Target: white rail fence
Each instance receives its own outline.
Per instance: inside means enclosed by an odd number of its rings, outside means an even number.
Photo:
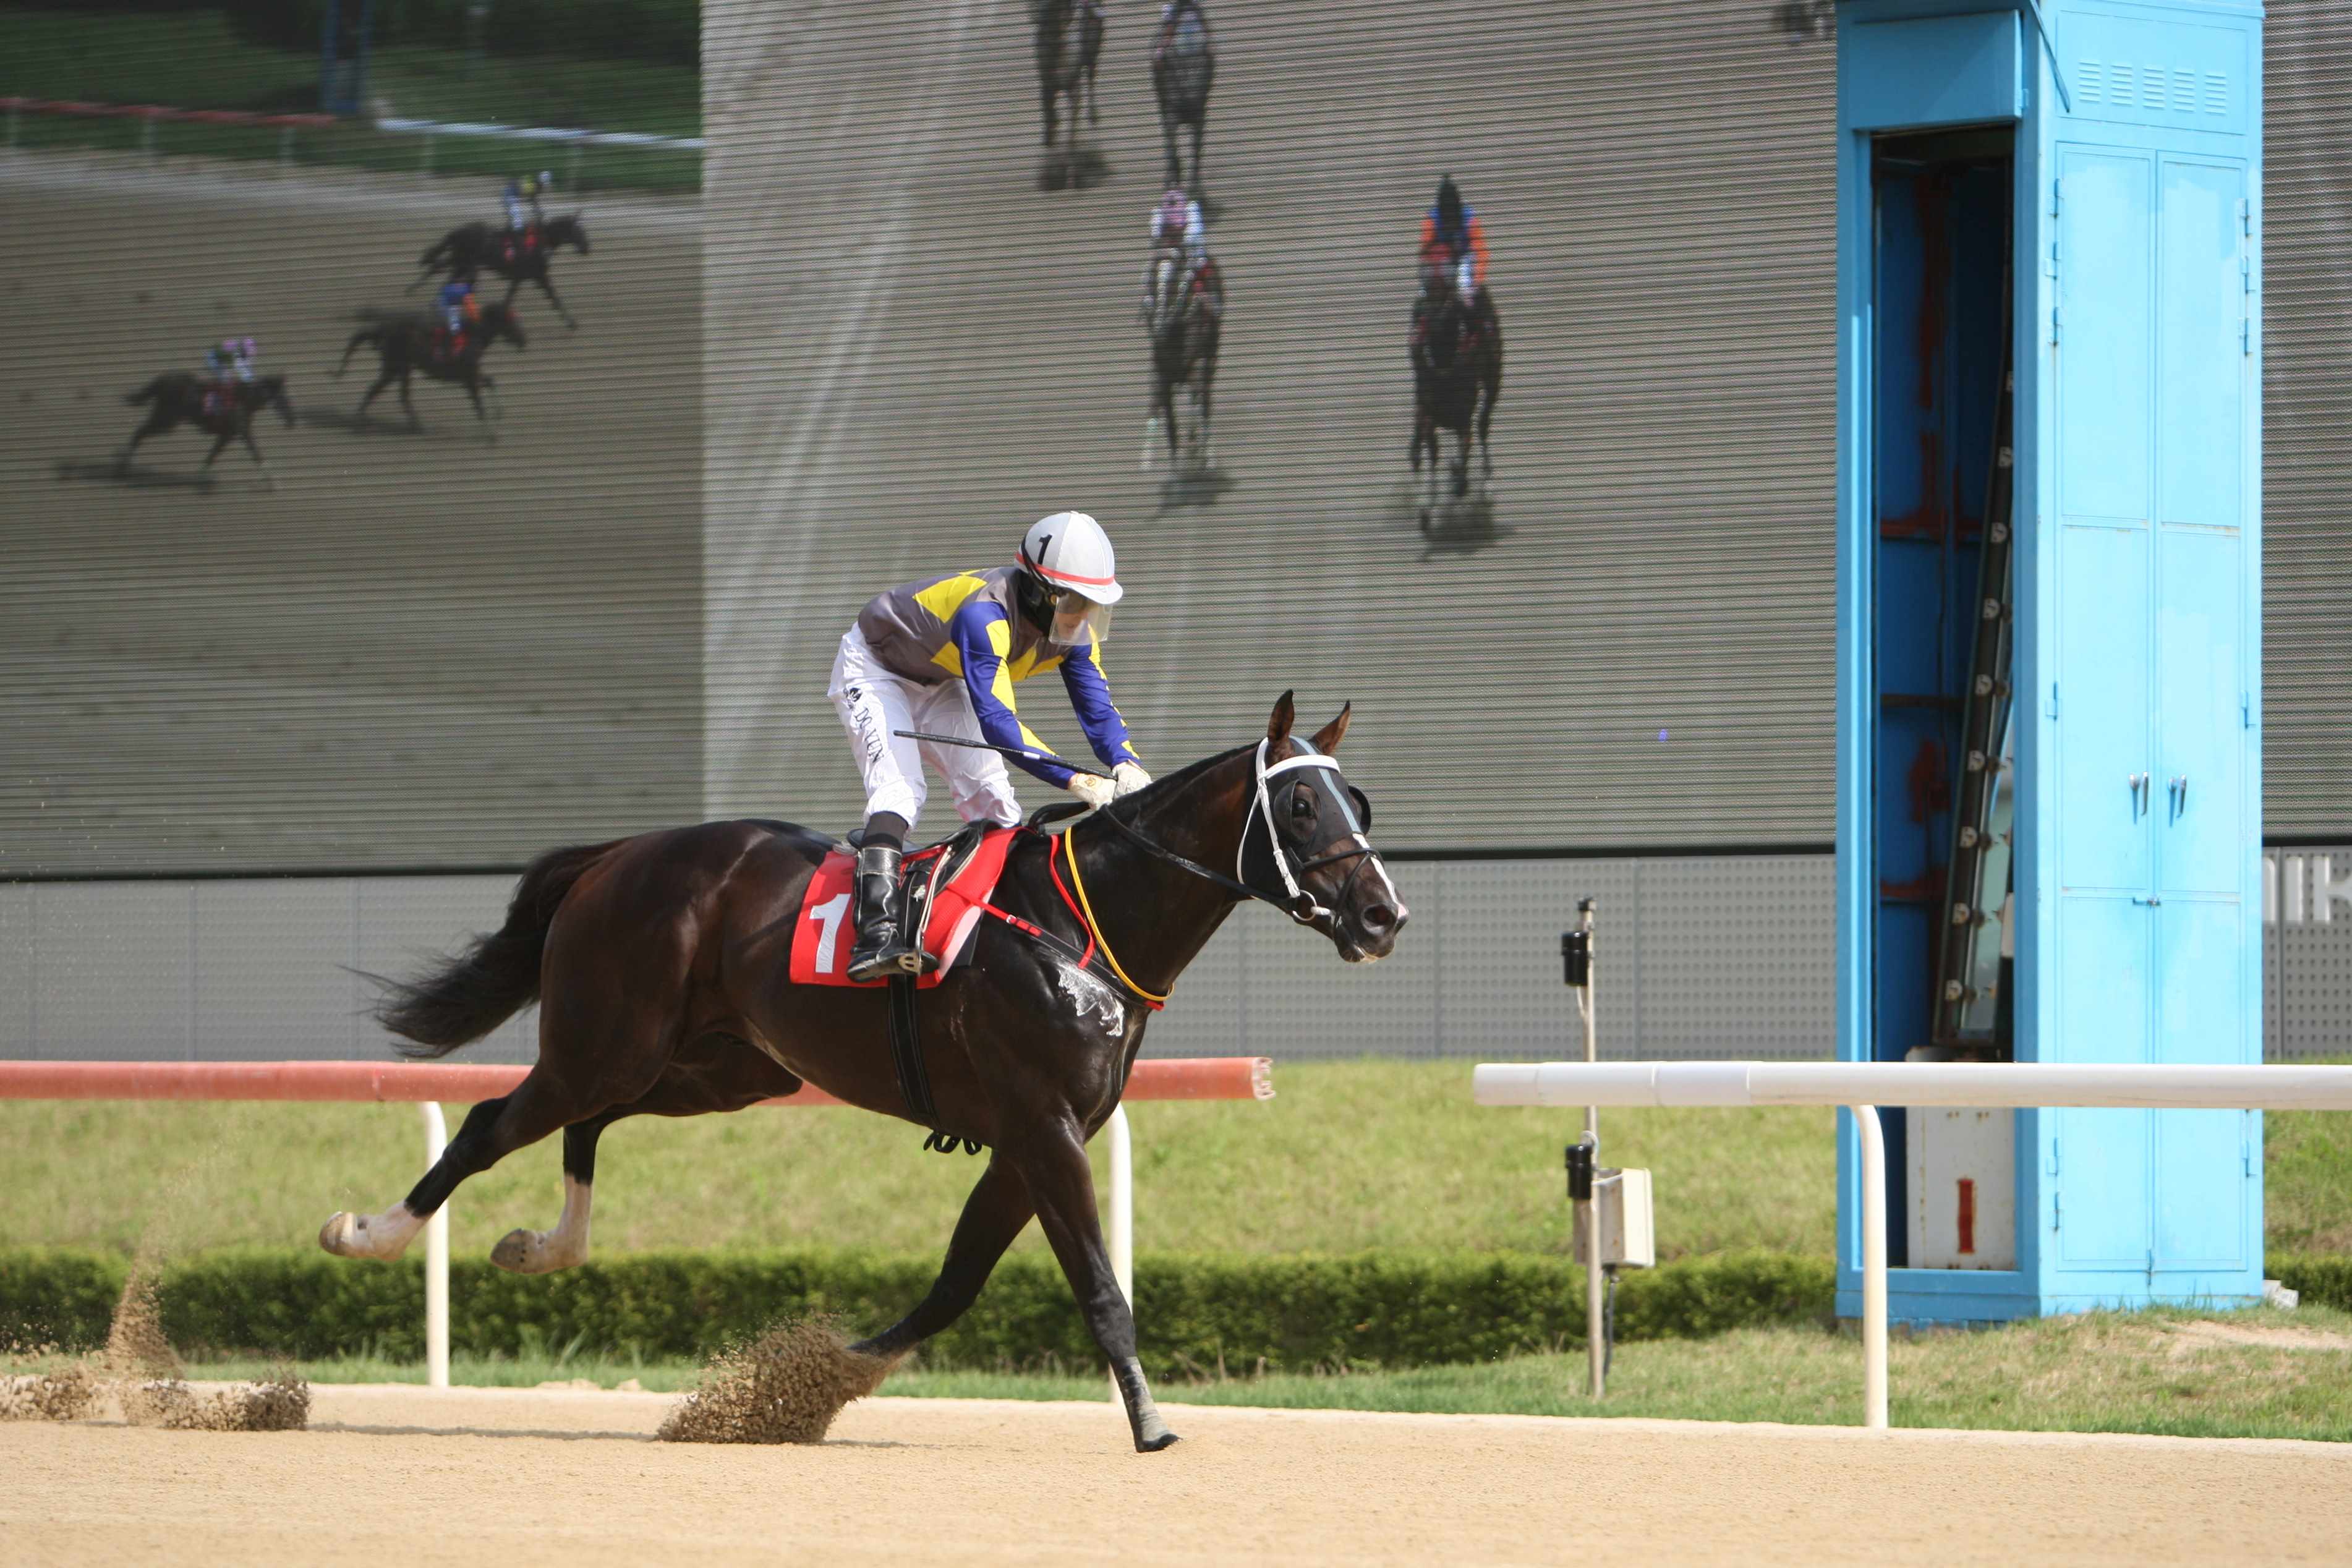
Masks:
[[[2352,1067],[2082,1064],[1687,1062],[1577,1063],[1480,1064],[1474,1070],[1473,1094],[1480,1105],[1527,1107],[1848,1107],[1858,1127],[1861,1156],[1865,1426],[1885,1429],[1887,1420],[1887,1291],[1885,1152],[1876,1107],[2209,1109],[2352,1110]]]

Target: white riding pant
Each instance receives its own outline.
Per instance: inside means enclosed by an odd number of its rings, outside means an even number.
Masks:
[[[977,740],[985,738],[961,679],[928,686],[900,677],[882,665],[855,625],[841,639],[828,692],[848,732],[866,787],[867,816],[888,811],[915,825],[929,796],[923,763],[927,762],[946,778],[961,820],[1017,826],[1023,815],[1003,759],[995,752],[909,741],[896,732],[910,730]]]
[[[1475,257],[1465,256],[1457,264],[1456,275],[1458,290],[1465,302],[1474,301],[1476,292]]]

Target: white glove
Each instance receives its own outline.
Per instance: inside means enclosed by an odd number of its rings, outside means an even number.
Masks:
[[[1115,765],[1113,772],[1116,796],[1123,797],[1145,787],[1152,782],[1150,775],[1137,763],[1130,761],[1122,761]]]
[[[1108,805],[1116,796],[1114,782],[1090,773],[1073,773],[1066,786],[1066,790],[1088,807],[1098,808]]]

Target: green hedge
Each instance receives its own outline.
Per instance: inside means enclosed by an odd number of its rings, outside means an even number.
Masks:
[[[698,67],[700,46],[700,0],[489,0],[482,40],[488,50],[509,55],[558,54]],[[462,49],[468,40],[468,0],[374,0],[373,40],[375,46],[411,45]],[[319,48],[324,11],[320,0],[217,0],[238,33],[257,42],[305,50]]]
[[[699,67],[701,0],[489,0],[483,41],[489,51],[513,55],[555,54]],[[0,9],[73,11],[77,13],[221,11],[237,33],[254,42],[288,49],[316,51],[320,46],[325,0],[0,0]],[[373,46],[408,45],[463,49],[468,42],[468,0],[373,0]],[[356,15],[359,0],[345,0],[346,14]]]
[[[2271,1254],[2266,1258],[2266,1272],[2280,1280],[2283,1285],[2300,1293],[2301,1303],[2326,1306],[2352,1312],[2352,1257],[2304,1254]]]
[[[1581,1342],[1580,1274],[1556,1259],[1518,1256],[1209,1257],[1149,1254],[1137,1261],[1137,1292],[1143,1359],[1153,1373],[1391,1366],[1469,1362]],[[630,1254],[539,1279],[508,1275],[478,1259],[453,1264],[452,1345],[467,1352],[511,1354],[550,1345],[656,1358],[698,1356],[783,1316],[832,1312],[855,1331],[878,1331],[911,1307],[930,1283],[932,1261],[843,1252],[746,1253]],[[415,1258],[391,1266],[275,1250],[205,1254],[167,1267],[159,1289],[167,1335],[185,1352],[257,1352],[313,1358],[367,1350],[399,1360],[422,1355],[423,1273]],[[1619,1337],[1631,1340],[1711,1334],[1743,1325],[1826,1318],[1834,1279],[1828,1259],[1758,1251],[1692,1259],[1624,1276],[1618,1295]],[[926,1349],[931,1364],[992,1368],[1092,1365],[1098,1358],[1051,1257],[1022,1253],[1002,1264],[973,1311]],[[78,1347],[100,1343],[127,1266],[121,1258],[56,1249],[0,1250],[0,1338]]]

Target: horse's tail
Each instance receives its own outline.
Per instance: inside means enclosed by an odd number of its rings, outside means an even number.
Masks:
[[[160,395],[165,376],[159,374],[142,388],[126,395],[124,400],[128,405],[138,405],[153,402]]]
[[[504,922],[498,931],[478,935],[463,952],[410,983],[372,976],[386,992],[372,1011],[378,1021],[408,1044],[396,1044],[403,1056],[436,1058],[479,1038],[540,996],[541,959],[548,932],[559,908],[580,878],[625,840],[555,849],[534,860],[519,881]]]

